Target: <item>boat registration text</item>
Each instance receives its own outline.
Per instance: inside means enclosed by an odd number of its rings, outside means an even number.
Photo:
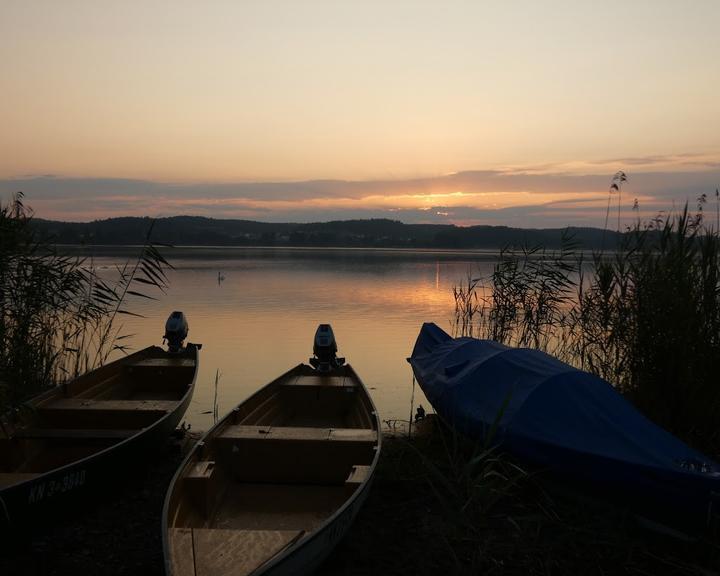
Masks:
[[[28,501],[31,504],[37,503],[43,500],[59,494],[66,493],[85,484],[86,470],[77,470],[68,473],[56,479],[52,479],[32,486],[29,494]]]

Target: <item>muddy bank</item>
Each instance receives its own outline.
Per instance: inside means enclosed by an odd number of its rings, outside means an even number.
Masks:
[[[514,468],[492,454],[479,461],[480,467],[468,474],[467,461],[478,456],[475,447],[465,446],[431,427],[430,433],[409,442],[404,438],[386,438],[376,478],[367,502],[349,534],[319,571],[320,576],[467,574],[618,574],[717,574],[720,567],[720,545],[714,537],[685,542],[653,534],[639,526],[628,512],[578,497],[567,499],[547,491],[530,477],[512,477]],[[0,574],[37,576],[54,575],[163,575],[160,519],[165,491],[192,438],[169,443],[148,470],[145,482],[124,489],[81,515],[42,529],[30,539],[22,539],[1,553]]]

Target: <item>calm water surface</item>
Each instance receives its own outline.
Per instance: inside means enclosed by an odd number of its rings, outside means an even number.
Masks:
[[[127,308],[147,316],[143,319],[124,319],[123,332],[136,334],[132,340],[134,349],[161,342],[166,316],[173,310],[183,310],[190,323],[189,341],[202,343],[201,363],[195,395],[184,419],[196,429],[206,429],[212,422],[215,373],[219,370],[218,403],[221,416],[253,392],[300,362],[306,362],[311,354],[315,329],[319,323],[331,323],[338,342],[339,354],[352,364],[370,391],[383,421],[409,418],[413,376],[407,360],[422,322],[432,321],[449,331],[454,308],[451,287],[467,277],[468,272],[489,274],[496,256],[491,253],[398,251],[337,249],[177,248],[166,252],[175,269],[169,271],[170,287],[167,294],[155,302],[132,300]],[[128,259],[127,252],[95,251],[94,263],[108,274]],[[415,404],[428,405],[420,390],[416,389]]]

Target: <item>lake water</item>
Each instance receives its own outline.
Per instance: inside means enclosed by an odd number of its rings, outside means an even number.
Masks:
[[[123,317],[123,333],[133,333],[132,345],[135,349],[161,343],[166,318],[172,310],[183,310],[190,323],[189,341],[203,344],[196,390],[185,418],[195,429],[205,430],[212,422],[215,374],[219,370],[218,405],[221,416],[263,385],[312,355],[313,338],[318,323],[331,323],[338,342],[339,353],[352,365],[368,387],[383,420],[408,420],[412,391],[412,373],[407,361],[422,323],[432,321],[450,332],[454,306],[451,287],[467,278],[467,274],[490,274],[496,255],[490,252],[324,249],[222,248],[174,248],[165,252],[175,269],[169,271],[170,288],[157,302],[132,299],[126,307],[147,317],[140,319]],[[115,266],[128,261],[128,249],[94,249],[94,264],[110,276]],[[420,390],[415,389],[415,403],[429,407]]]

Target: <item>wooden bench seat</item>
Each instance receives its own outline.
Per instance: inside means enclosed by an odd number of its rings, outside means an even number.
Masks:
[[[222,439],[302,441],[356,442],[373,443],[377,441],[377,431],[369,429],[305,427],[260,426],[238,425],[230,425],[225,428],[217,438]]]
[[[177,401],[167,400],[109,400],[81,398],[61,398],[39,407],[39,410],[67,411],[69,410],[73,411],[77,410],[84,411],[161,411],[168,412],[174,410],[177,406]]]
[[[329,440],[332,442],[357,442],[376,443],[378,436],[377,431],[371,428],[366,429],[354,428],[332,428],[330,431]]]
[[[128,364],[129,367],[136,368],[140,368],[149,367],[153,368],[176,367],[190,367],[194,368],[196,363],[195,359],[191,358],[186,358],[178,357],[176,358],[148,358]]]
[[[215,457],[223,468],[228,471],[229,477],[239,482],[343,485],[353,464],[370,464],[374,457],[378,439],[377,431],[373,429],[354,429],[323,427],[269,427],[236,425],[227,427],[213,440]]]
[[[217,438],[226,439],[247,439],[251,440],[258,439],[264,439],[271,429],[271,426],[239,425],[228,425]]]
[[[352,388],[356,386],[355,381],[351,378],[344,376],[314,375],[299,375],[293,376],[282,382],[280,386],[301,387],[337,387]]]
[[[98,439],[115,439],[120,440],[128,438],[138,433],[139,429],[81,429],[59,428],[30,428],[17,430],[12,437],[20,439],[87,439],[91,440]]]
[[[86,430],[97,429],[139,429],[148,427],[177,408],[177,401],[169,400],[120,400],[110,399],[106,400],[83,398],[61,398],[37,407],[37,414],[41,423],[38,427],[45,428],[69,429],[74,428]]]
[[[310,427],[272,427],[266,437],[267,440],[282,441],[300,441],[304,442],[311,441],[317,441],[321,442],[329,440],[330,428]]]

